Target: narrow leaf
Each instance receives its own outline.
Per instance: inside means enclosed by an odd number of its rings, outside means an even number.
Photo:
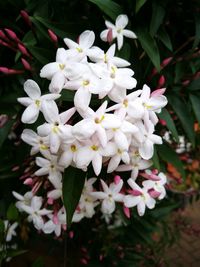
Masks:
[[[80,197],[81,195],[85,180],[86,173],[79,169],[73,167],[69,167],[65,170],[63,180],[63,186],[62,190],[63,194],[63,200],[66,211],[67,217],[67,226],[68,230],[70,228],[74,212],[79,202]]]
[[[195,137],[193,128],[194,122],[194,121],[188,108],[186,103],[185,103],[184,99],[182,99],[177,95],[171,95],[167,97],[170,103],[180,120],[184,130],[192,144],[195,145]]]
[[[172,43],[169,35],[165,29],[163,28],[159,30],[157,36],[166,47],[171,51],[173,51]]]
[[[200,95],[196,96],[198,95],[190,94],[189,97],[192,104],[193,110],[195,114],[197,120],[200,125]]]
[[[8,120],[5,125],[1,128],[0,129],[0,149],[1,147],[8,136],[9,133],[14,122],[14,120]]]
[[[176,153],[170,146],[165,143],[161,145],[163,146],[158,146],[157,148],[159,156],[166,162],[168,162],[172,164],[181,174],[183,179],[185,179],[185,171],[183,167],[183,165],[179,157]]]
[[[164,7],[160,4],[158,3],[160,2],[153,2],[152,7],[153,11],[152,13],[152,17],[150,25],[150,33],[153,37],[156,34],[159,28],[163,21],[165,15],[165,11]]]
[[[115,20],[117,16],[121,14],[122,12],[123,14],[123,10],[121,6],[115,2],[111,0],[88,0],[88,1],[93,3],[97,5],[101,10],[113,20]]]
[[[136,0],[136,5],[135,10],[136,14],[146,2],[148,0]]]
[[[179,138],[177,130],[173,120],[170,114],[167,110],[168,109],[163,108],[161,113],[158,114],[159,118],[165,121],[166,123],[167,128],[170,130],[174,138],[177,142],[179,142]]]
[[[159,51],[157,45],[155,41],[147,31],[143,29],[141,29],[136,32],[138,38],[140,42],[142,47],[147,54],[158,71],[160,71],[160,58]]]
[[[199,14],[195,16],[195,29],[196,27],[195,32],[195,39],[193,44],[193,48],[195,48],[199,45],[200,39],[200,19]]]

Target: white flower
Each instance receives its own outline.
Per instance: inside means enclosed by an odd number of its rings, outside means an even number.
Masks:
[[[15,205],[16,205],[16,207],[20,210],[18,211],[23,211],[23,206],[26,205],[30,205],[33,195],[33,193],[31,191],[27,192],[26,192],[24,196],[14,191],[12,192],[14,196],[17,200],[18,200]]]
[[[17,228],[18,224],[17,222],[14,222],[11,226],[8,220],[6,220],[5,219],[4,224],[6,235],[6,242],[7,242],[11,241],[13,236],[16,236],[16,232],[15,229]]]
[[[129,208],[136,206],[137,206],[137,210],[139,215],[142,216],[144,215],[146,206],[150,209],[153,209],[155,206],[155,201],[149,194],[146,188],[142,188],[137,185],[133,180],[132,178],[131,178],[127,181],[129,185],[133,190],[130,195],[126,195],[124,198],[124,205]]]
[[[52,211],[45,209],[46,208],[41,209],[42,203],[42,197],[34,196],[33,197],[31,200],[30,206],[25,204],[22,206],[23,211],[24,211],[29,214],[28,219],[29,222],[33,221],[35,228],[39,230],[43,228],[44,221],[43,220],[42,216],[50,214]]]
[[[93,31],[92,31],[87,30],[82,33],[81,34],[78,39],[78,43],[75,42],[68,38],[65,38],[64,41],[67,46],[68,46],[69,50],[66,51],[67,55],[72,59],[75,61],[79,61],[83,59],[87,54],[88,50],[90,49],[93,44],[95,39],[95,35]]]
[[[130,65],[131,64],[127,61],[121,58],[113,56],[115,55],[115,52],[116,46],[114,43],[108,50],[105,54],[104,51],[98,47],[92,47],[88,52],[88,56],[93,62],[100,63],[104,63],[108,65],[106,66],[113,65],[114,65],[118,67],[125,67]]]
[[[21,119],[23,123],[27,123],[29,124],[34,123],[37,119],[39,115],[39,110],[40,112],[42,108],[42,104],[47,101],[54,102],[53,100],[54,100],[60,97],[60,95],[58,94],[48,94],[41,96],[41,92],[39,87],[35,81],[31,80],[27,80],[24,84],[24,90],[27,94],[30,97],[22,97],[17,99],[21,104],[27,107],[23,113]]]
[[[152,195],[153,197],[153,194],[158,193],[158,198],[159,200],[163,199],[166,195],[166,191],[164,185],[166,184],[167,180],[166,176],[162,172],[158,174],[158,178],[160,178],[161,179],[157,181],[149,180],[143,181],[142,185],[148,190],[153,189]],[[150,193],[151,195],[151,192]]]
[[[66,228],[66,213],[64,208],[63,207],[55,214],[54,215],[50,214],[47,216],[51,219],[45,223],[42,228],[43,232],[47,234],[54,232],[58,238],[61,234],[61,230]]]
[[[110,214],[114,212],[116,207],[115,202],[122,202],[124,197],[124,195],[120,193],[119,193],[122,188],[123,184],[123,180],[121,178],[120,180],[117,184],[113,183],[112,182],[109,186],[109,188],[106,183],[101,179],[101,183],[103,190],[103,191],[93,192],[90,194],[98,199],[102,200],[101,209],[102,212],[106,214]]]
[[[108,129],[115,128],[119,128],[121,124],[121,120],[116,116],[113,114],[109,114],[105,113],[107,106],[107,101],[105,101],[98,109],[95,113],[92,109],[88,108],[86,112],[82,115],[84,119],[73,126],[72,132],[79,141],[89,138],[95,133],[98,138],[100,143],[104,148],[106,145],[108,140],[107,139],[106,130]]]
[[[49,63],[42,68],[40,72],[40,77],[49,79],[51,82],[49,86],[49,88],[50,92],[55,93],[60,93],[63,87],[67,77],[66,64],[70,64],[69,59],[68,59],[66,50],[63,48],[58,48],[56,55],[56,62],[53,62]]]
[[[47,137],[42,137],[35,133],[33,130],[29,129],[24,129],[21,136],[22,140],[28,144],[32,146],[31,151],[31,155],[33,155],[39,152],[43,154],[45,154],[45,151],[47,151],[49,147],[49,138]]]
[[[65,167],[66,169],[69,165],[73,165],[73,163],[76,163],[76,159],[77,153],[81,145],[78,141],[74,141],[76,142],[69,144],[63,142],[63,143],[62,147],[63,151],[60,157],[59,162],[60,165]]]
[[[49,102],[45,102],[44,104],[43,102],[43,113],[45,118],[47,122],[37,128],[39,135],[45,137],[45,136],[49,136],[49,141],[50,149],[51,153],[57,153],[58,150],[60,146],[62,139],[74,140],[73,135],[72,137],[71,130],[72,126],[70,125],[66,125],[66,122],[72,117],[76,110],[75,108],[71,108],[68,110],[60,114],[59,113],[56,103]]]
[[[117,39],[118,50],[120,50],[122,48],[123,44],[123,38],[124,36],[130,38],[137,38],[134,32],[125,29],[128,23],[128,18],[126,15],[120,14],[116,19],[115,25],[108,21],[105,21],[105,23],[108,29],[103,31],[100,36],[103,41],[108,41],[108,36],[110,29],[112,32],[112,39],[118,38]]]

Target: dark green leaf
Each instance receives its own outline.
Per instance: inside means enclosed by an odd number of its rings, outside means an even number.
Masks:
[[[69,167],[65,170],[63,178],[63,189],[62,187],[63,195],[63,200],[66,211],[67,217],[67,225],[68,229],[70,228],[74,212],[78,204],[81,195],[85,180],[86,173],[79,169],[71,167]]]
[[[179,139],[177,130],[173,120],[171,117],[170,113],[166,110],[168,109],[163,108],[161,113],[158,114],[159,118],[164,120],[166,121],[166,125],[167,127],[171,132],[176,141],[179,142]]]
[[[4,233],[5,229],[4,221],[0,219],[0,233]]]
[[[163,21],[165,14],[165,10],[163,6],[158,2],[153,2],[152,7],[153,11],[152,13],[152,17],[150,25],[150,33],[153,37],[156,34],[159,28]]]
[[[182,125],[189,139],[193,145],[194,147],[195,143],[195,137],[193,128],[194,126],[194,121],[188,108],[183,98],[182,100],[178,95],[171,95],[167,97],[172,107],[176,113],[181,122]]]
[[[0,129],[0,147],[1,147],[8,136],[9,133],[11,129],[14,122],[14,120],[8,120],[5,125],[1,128]]]
[[[123,14],[123,10],[121,6],[115,2],[111,0],[88,0],[88,1],[93,3],[97,5],[101,10],[113,20],[115,20],[117,16],[121,14],[122,12]]]
[[[11,203],[7,211],[7,219],[10,221],[16,221],[18,218],[18,214],[19,216],[18,211],[14,204],[12,203]]]
[[[140,42],[142,47],[147,54],[158,71],[160,71],[160,58],[159,51],[157,45],[155,41],[147,31],[143,29],[141,29],[136,32],[138,38]]]
[[[48,49],[47,51],[46,49],[32,46],[28,46],[28,48],[31,53],[40,63],[44,65],[48,63],[49,63],[49,58],[51,57]]]
[[[135,10],[136,14],[146,2],[148,0],[136,0],[136,5]]]
[[[155,209],[151,211],[151,215],[155,218],[158,219],[164,216],[168,215],[175,209],[179,206],[179,203],[175,203],[177,204],[171,204],[167,206],[163,207],[155,208]]]
[[[160,29],[157,35],[157,36],[167,48],[171,51],[173,51],[173,49],[170,37],[169,35],[163,27],[162,29]]]
[[[200,123],[200,95],[196,96],[198,95],[191,94],[189,95],[190,99],[190,100],[192,104],[193,110],[195,114],[197,121],[198,119],[199,125]]]
[[[195,15],[195,29],[196,27],[195,32],[195,39],[193,44],[193,48],[195,48],[199,45],[200,39],[200,18],[199,14],[197,15]]]
[[[158,156],[156,147],[154,147],[154,152],[152,160],[153,161],[153,165],[156,169],[160,170],[160,166],[159,157]]]
[[[192,91],[196,91],[200,90],[200,78],[194,80],[188,85],[188,89]]]
[[[74,98],[74,92],[69,90],[62,90],[61,95],[61,99],[65,101],[73,102]]]
[[[183,179],[185,179],[185,171],[183,167],[183,165],[179,157],[176,153],[170,146],[165,143],[161,145],[163,146],[157,146],[158,153],[161,158],[166,162],[171,163],[181,174]]]
[[[7,257],[11,257],[12,258],[23,254],[27,252],[27,250],[19,250],[9,249],[11,250],[7,250]]]
[[[40,258],[36,259],[32,264],[31,267],[44,267],[44,262],[42,258]]]
[[[121,50],[119,52],[118,50],[117,56],[122,58],[128,61],[130,60],[131,48],[129,44],[128,43],[124,43],[124,44]]]

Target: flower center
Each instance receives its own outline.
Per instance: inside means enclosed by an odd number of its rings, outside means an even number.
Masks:
[[[128,106],[128,100],[126,98],[123,102],[124,107],[127,108]]]
[[[99,118],[95,118],[95,123],[99,124],[100,123],[104,120],[105,116],[103,115]]]
[[[104,56],[104,63],[108,63],[107,55],[105,53]]]
[[[122,150],[118,149],[117,152],[117,153],[121,155],[122,154]]]
[[[83,86],[85,86],[89,85],[90,81],[89,83],[89,80],[84,80],[82,83]]]
[[[77,149],[76,145],[71,145],[71,150],[72,152],[76,152],[77,150]]]
[[[38,109],[40,107],[41,103],[41,101],[39,100],[35,100],[35,104],[37,107]]]
[[[117,33],[121,33],[122,32],[122,28],[118,28],[120,29],[117,29]]]
[[[84,52],[83,51],[82,48],[78,47],[75,49],[80,53]]]
[[[115,78],[116,70],[116,69],[113,65],[111,68],[111,72],[110,77],[114,79]]]
[[[154,107],[145,103],[143,103],[143,106],[147,108],[148,109],[152,109]]]
[[[93,145],[92,144],[91,149],[94,151],[98,151],[99,148],[97,147],[99,146]]]
[[[65,64],[59,64],[59,67],[62,71],[65,67]]]

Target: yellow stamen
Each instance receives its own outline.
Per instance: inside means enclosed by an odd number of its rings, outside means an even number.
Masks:
[[[41,150],[47,150],[48,148],[49,147],[43,144],[41,144],[40,147]]]
[[[82,48],[78,47],[75,49],[80,53],[84,52],[83,51]]]
[[[117,152],[119,153],[117,154],[120,154],[121,156],[122,152],[119,148]]]
[[[35,100],[35,103],[38,108],[40,107],[41,103],[41,101],[39,100]]]
[[[111,75],[110,76],[111,78],[115,78],[116,70],[116,69],[113,65],[111,68]]]
[[[85,86],[89,85],[90,81],[89,83],[89,80],[84,80],[82,83],[83,86]]]
[[[99,120],[99,118],[95,118],[95,123],[99,124],[100,123],[104,120],[105,116],[103,114]]]
[[[128,106],[128,100],[126,98],[123,102],[124,107],[127,108]]]
[[[105,53],[104,55],[104,62],[107,63],[108,63],[107,55]]]
[[[65,64],[59,64],[59,67],[62,71],[65,67]]]
[[[142,105],[148,109],[152,109],[153,107],[153,106],[145,104],[147,103],[142,103],[144,104]]]
[[[90,147],[93,151],[98,151],[99,148],[97,147],[99,146],[93,145]]]
[[[76,152],[77,150],[77,149],[76,145],[71,145],[71,150],[72,152]]]

